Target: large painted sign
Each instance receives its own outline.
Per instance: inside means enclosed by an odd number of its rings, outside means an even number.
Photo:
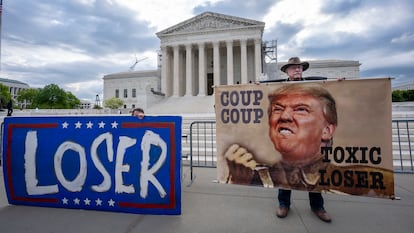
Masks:
[[[218,180],[223,183],[255,185],[312,191],[322,191],[345,194],[387,198],[394,198],[394,189],[392,141],[391,80],[387,78],[337,81],[292,82],[222,86],[215,87],[215,106],[217,122],[217,140]]]
[[[132,116],[86,116],[84,117],[7,117],[4,121],[3,147],[4,177],[8,200],[10,204],[83,209],[149,214],[181,214],[181,184],[180,180],[181,162],[181,117],[169,117],[165,116],[155,117],[147,116],[142,120]]]

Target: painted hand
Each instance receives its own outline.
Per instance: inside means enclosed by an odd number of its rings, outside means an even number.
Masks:
[[[253,178],[254,174],[254,170],[257,166],[257,162],[254,159],[252,154],[242,147],[237,144],[234,144],[229,147],[225,153],[224,157],[226,158],[229,169],[228,183],[249,184]]]

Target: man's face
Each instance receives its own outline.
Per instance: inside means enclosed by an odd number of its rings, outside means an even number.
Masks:
[[[133,116],[137,116],[139,119],[143,119],[143,118],[145,114],[142,112],[138,111],[134,111],[133,114]]]
[[[286,70],[286,72],[289,78],[289,80],[300,80],[302,79],[302,75],[303,69],[302,65],[298,64],[300,65],[293,65],[289,66]]]
[[[311,160],[316,156],[320,155],[321,144],[322,140],[328,140],[332,137],[335,127],[327,122],[323,114],[323,107],[319,100],[312,96],[300,94],[294,94],[281,97],[272,103],[272,111],[269,120],[269,136],[275,147],[282,155],[285,161],[301,161],[305,162]]]

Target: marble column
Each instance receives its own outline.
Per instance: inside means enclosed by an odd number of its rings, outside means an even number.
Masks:
[[[170,95],[168,85],[169,84],[168,81],[169,77],[166,76],[168,76],[167,65],[168,58],[167,51],[167,47],[165,46],[161,46],[162,57],[162,61],[161,78],[161,92],[168,96]]]
[[[178,97],[179,95],[179,84],[180,86],[179,80],[179,73],[180,75],[179,68],[179,45],[174,45],[173,48],[173,91],[172,95]]]
[[[213,44],[213,70],[214,82],[214,86],[216,86],[220,85],[220,60],[219,45],[219,41],[214,41]]]
[[[229,85],[233,85],[234,83],[234,74],[233,65],[234,67],[233,60],[233,55],[234,57],[233,50],[233,42],[232,40],[228,40],[227,42],[226,40],[227,54],[227,84]]]
[[[198,96],[206,96],[206,82],[207,84],[206,77],[206,72],[205,67],[206,69],[205,58],[205,45],[204,43],[200,43],[198,44],[199,54],[199,89]]]
[[[255,75],[254,80],[258,82],[261,75],[262,71],[262,63],[261,52],[262,48],[261,46],[262,40],[258,38],[254,40],[255,48]]]
[[[186,82],[186,86],[185,95],[188,96],[192,96],[192,82],[193,78],[192,73],[192,45],[190,44],[186,44],[186,74],[185,78]]]
[[[241,84],[245,84],[248,83],[247,63],[247,41],[246,39],[242,39],[243,40],[240,40],[241,58]]]

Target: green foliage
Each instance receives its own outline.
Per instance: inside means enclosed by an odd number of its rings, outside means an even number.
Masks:
[[[107,108],[114,109],[119,109],[122,105],[123,107],[124,103],[123,100],[122,100],[118,98],[113,97],[109,99],[108,99],[104,102],[104,106]]]
[[[7,106],[7,104],[11,98],[11,95],[9,91],[9,87],[2,84],[0,84],[0,109],[6,108]]]
[[[18,101],[22,103],[25,102],[28,104],[27,107],[28,108],[33,108],[31,107],[33,104],[37,105],[36,100],[37,100],[36,98],[38,95],[40,91],[40,89],[24,89],[19,92],[19,96],[17,98]]]
[[[81,104],[80,100],[70,92],[66,92],[67,100],[66,98],[66,103],[67,107],[71,109],[76,108]]]
[[[71,109],[76,108],[80,105],[80,100],[70,92],[67,92],[59,87],[58,85],[54,84],[49,84],[43,88],[35,89],[29,89],[23,90],[19,93],[19,97],[17,98],[19,102],[25,102],[29,103],[28,108],[51,109]]]
[[[401,102],[410,101],[414,101],[414,90],[396,90],[392,92],[392,101],[395,102]]]
[[[102,107],[96,104],[93,106],[93,109],[102,109]]]

